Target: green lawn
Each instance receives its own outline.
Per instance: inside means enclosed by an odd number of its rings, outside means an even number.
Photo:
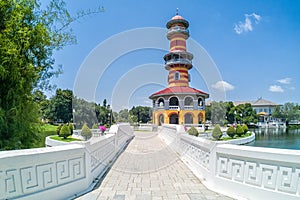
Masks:
[[[50,136],[50,138],[56,140],[66,142],[81,141],[83,140],[73,138],[70,136],[66,139],[65,139],[62,137],[60,137],[56,135],[52,136]]]
[[[249,132],[245,134],[240,137],[236,136],[234,138],[228,137],[223,137],[222,136],[221,141],[225,141],[229,140],[238,139],[245,138],[251,136],[251,132]]]
[[[47,137],[51,135],[55,135],[56,133],[57,126],[56,126],[49,124],[43,124],[42,126],[41,124],[40,131],[40,138],[41,138],[39,142],[32,146],[34,147],[31,148],[34,148],[45,147],[45,141],[46,137]]]

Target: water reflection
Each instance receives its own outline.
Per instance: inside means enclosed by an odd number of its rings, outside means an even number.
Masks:
[[[295,149],[300,150],[300,129],[296,129],[278,128],[270,128],[266,129],[264,128],[261,128],[257,129],[251,129],[252,132],[253,130],[256,134],[256,140],[246,145],[251,146],[268,147],[272,148],[293,149]]]

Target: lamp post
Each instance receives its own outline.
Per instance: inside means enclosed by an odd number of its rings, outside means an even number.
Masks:
[[[241,113],[240,115],[241,119],[240,123],[241,122],[240,124],[244,123],[242,122],[242,118],[243,114]]]
[[[235,109],[234,114],[234,123],[236,126],[236,115],[237,113]]]
[[[113,118],[112,113],[112,106],[110,106],[110,112],[108,113],[110,126],[112,125],[112,116]]]

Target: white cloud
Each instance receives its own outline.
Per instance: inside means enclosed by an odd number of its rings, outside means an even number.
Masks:
[[[293,90],[297,89],[294,87],[288,87],[288,89]]]
[[[254,21],[257,25],[261,19],[261,16],[257,14],[253,13],[251,14],[245,14],[245,21],[243,22],[239,21],[237,25],[236,23],[234,26],[234,29],[237,34],[241,34],[245,32],[253,31],[253,27],[252,22]]]
[[[212,85],[212,87],[218,90],[225,91],[229,91],[234,89],[235,87],[227,82],[225,81],[220,81],[216,82],[216,83]]]
[[[269,91],[274,92],[280,92],[280,93],[284,92],[284,91],[281,86],[276,85],[272,85],[269,87]]]
[[[144,100],[144,103],[148,105],[152,105],[152,101],[150,100]]]
[[[292,80],[291,78],[283,78],[285,79],[280,79],[276,81],[283,84],[290,84]]]

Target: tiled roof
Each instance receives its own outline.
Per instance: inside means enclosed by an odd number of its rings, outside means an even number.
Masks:
[[[261,98],[258,98],[260,99],[251,102],[251,105],[254,106],[274,106],[279,105],[275,103]]]
[[[150,97],[150,98],[161,95],[170,94],[201,94],[207,96],[207,99],[209,95],[206,93],[201,91],[194,88],[183,86],[175,86],[173,87],[169,87],[157,92],[152,94]]]

